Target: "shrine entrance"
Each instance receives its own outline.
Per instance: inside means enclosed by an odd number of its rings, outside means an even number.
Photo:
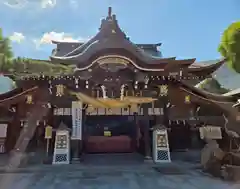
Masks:
[[[86,153],[129,153],[137,151],[136,140],[137,132],[136,125],[134,121],[134,116],[109,115],[98,115],[96,116],[86,116],[86,119],[84,129],[84,148]]]

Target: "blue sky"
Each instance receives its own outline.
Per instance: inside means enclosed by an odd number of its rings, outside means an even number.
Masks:
[[[100,19],[106,16],[108,7],[111,5],[121,27],[127,34],[134,43],[162,43],[162,51],[164,57],[175,56],[180,59],[183,58],[196,58],[200,61],[219,58],[220,56],[217,49],[223,30],[234,21],[240,20],[240,0],[144,0],[140,1],[134,0],[90,0],[86,1],[82,0],[0,0],[1,4],[0,8],[1,26],[5,36],[11,36],[14,51],[16,56],[22,56],[43,59],[48,59],[53,47],[49,42],[51,38],[66,40],[66,39],[83,40],[87,39],[96,33],[100,24]]]

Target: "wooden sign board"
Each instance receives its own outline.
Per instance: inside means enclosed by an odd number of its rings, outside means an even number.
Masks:
[[[115,56],[117,57],[111,56],[106,56],[98,58],[98,61],[97,61],[100,65],[103,64],[125,64],[123,65],[129,64],[129,62],[125,57]]]
[[[45,129],[45,139],[51,139],[52,137],[52,127],[51,126],[47,126]]]
[[[110,137],[112,135],[111,132],[112,131],[104,131],[104,136],[106,137]]]

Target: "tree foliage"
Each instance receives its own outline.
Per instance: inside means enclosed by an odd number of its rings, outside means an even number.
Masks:
[[[227,59],[229,67],[236,71],[238,73],[240,73],[240,22],[234,22],[236,23],[232,23],[224,32],[222,36],[221,42],[219,46],[218,50],[221,54],[221,55]]]
[[[0,53],[2,58],[4,56],[5,58],[12,59],[13,57],[13,52],[10,44],[10,40],[7,38],[3,36],[2,30],[0,27]]]
[[[0,62],[0,71],[5,74],[9,74],[13,75],[13,77],[17,79],[18,77],[25,76],[36,76],[43,75],[48,76],[65,75],[73,74],[74,72],[74,67],[70,66],[67,66],[59,64],[54,64],[50,62],[42,60],[39,60],[24,58],[17,57],[17,58],[9,60],[10,59],[4,59],[4,60]]]
[[[216,78],[208,78],[204,80],[195,86],[197,87],[197,88],[205,90],[212,93],[223,94],[227,92],[229,92],[229,90],[224,88],[218,81]]]

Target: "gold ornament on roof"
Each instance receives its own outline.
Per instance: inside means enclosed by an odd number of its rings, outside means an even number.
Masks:
[[[161,85],[159,86],[160,92],[160,96],[167,96],[168,94],[168,85]]]
[[[190,95],[186,95],[188,96],[185,96],[185,103],[190,103],[191,102]]]
[[[33,103],[33,99],[32,95],[27,95],[26,98],[26,103],[28,104],[32,104]]]
[[[65,86],[61,84],[57,85],[56,86],[56,96],[59,96],[60,97],[64,95],[64,90]]]

